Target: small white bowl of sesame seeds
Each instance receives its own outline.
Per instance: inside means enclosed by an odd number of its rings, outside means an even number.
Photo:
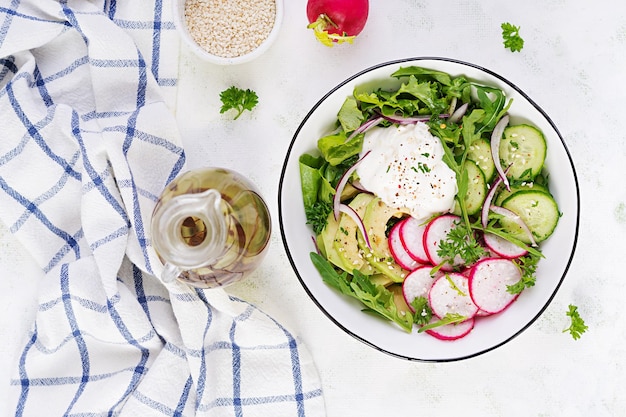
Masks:
[[[226,65],[240,64],[251,61],[265,52],[271,45],[278,35],[283,15],[283,0],[174,0],[173,7],[174,22],[184,43],[188,45],[194,53],[204,60],[215,64]]]

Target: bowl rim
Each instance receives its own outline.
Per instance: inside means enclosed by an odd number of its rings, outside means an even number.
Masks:
[[[184,8],[187,0],[174,0],[171,5],[173,20],[177,32],[182,40],[192,51],[197,56],[207,62],[220,65],[235,65],[250,62],[266,52],[278,37],[281,28],[284,15],[284,5],[283,0],[273,0],[275,3],[275,17],[273,26],[267,37],[263,40],[259,46],[246,54],[235,57],[223,57],[212,54],[200,46],[191,36],[185,23],[184,14]]]
[[[394,357],[411,361],[436,363],[460,361],[482,355],[508,343],[529,328],[543,313],[551,303],[559,290],[572,263],[577,247],[580,223],[580,188],[576,171],[571,154],[560,132],[554,122],[542,108],[523,91],[509,80],[495,72],[482,66],[461,60],[452,58],[432,56],[418,56],[385,61],[366,68],[352,75],[333,87],[317,101],[304,117],[293,135],[286,153],[280,175],[278,190],[278,206],[279,226],[282,243],[291,266],[305,291],[314,304],[338,327],[347,334],[367,345],[381,352]],[[428,359],[413,357],[390,351],[373,343],[358,335],[334,318],[314,295],[299,272],[292,254],[289,248],[284,224],[283,201],[284,193],[283,186],[284,180],[295,142],[301,130],[312,115],[325,100],[340,88],[367,73],[384,67],[418,61],[442,61],[469,67],[482,72],[501,81],[519,94],[536,110],[541,114],[552,128],[558,137],[569,162],[572,172],[575,191],[576,208],[573,235],[572,248],[560,278],[544,304],[530,320],[517,331],[501,341],[486,348],[467,355],[446,358]]]

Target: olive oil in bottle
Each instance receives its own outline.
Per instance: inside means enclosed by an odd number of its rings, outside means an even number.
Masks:
[[[161,277],[165,283],[177,279],[195,287],[210,288],[229,285],[245,278],[258,267],[265,255],[271,232],[271,220],[266,204],[252,183],[236,172],[222,168],[205,168],[187,172],[173,180],[166,188],[158,200],[154,210],[151,224],[152,244],[165,266]]]

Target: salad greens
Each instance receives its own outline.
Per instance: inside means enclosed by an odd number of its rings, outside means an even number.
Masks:
[[[508,111],[512,103],[500,89],[470,81],[463,75],[454,77],[444,72],[413,66],[400,68],[390,75],[398,81],[397,88],[389,90],[380,88],[365,92],[357,86],[338,111],[337,119],[332,131],[317,140],[317,153],[300,155],[299,163],[303,200],[307,222],[312,228],[317,237],[319,253],[311,253],[311,260],[326,284],[340,292],[361,301],[366,310],[395,323],[407,332],[411,332],[414,324],[421,326],[421,331],[448,324],[461,322],[467,318],[452,314],[439,319],[435,318],[425,297],[418,297],[408,306],[400,307],[394,299],[393,287],[399,284],[388,285],[377,282],[364,269],[339,267],[327,257],[319,236],[325,232],[333,212],[333,199],[342,176],[355,164],[362,149],[365,133],[371,126],[388,127],[395,124],[414,123],[418,118],[427,124],[430,132],[442,142],[444,151],[443,161],[455,172],[458,193],[455,198],[460,222],[452,229],[446,242],[442,239],[438,254],[448,262],[460,256],[469,266],[487,254],[477,239],[477,234],[488,232],[523,248],[528,254],[513,260],[521,270],[522,280],[506,289],[512,294],[517,294],[525,288],[534,286],[537,263],[542,256],[539,249],[508,233],[500,224],[498,215],[490,214],[488,224],[482,223],[479,215],[469,213],[466,204],[466,197],[471,186],[467,166],[470,150],[478,140],[488,141],[497,124]],[[462,114],[450,117],[462,103],[465,108]],[[385,228],[386,232],[398,220],[392,218]],[[375,255],[366,248],[363,257]],[[389,259],[377,259],[374,263],[393,261]],[[446,262],[432,268],[435,273]]]

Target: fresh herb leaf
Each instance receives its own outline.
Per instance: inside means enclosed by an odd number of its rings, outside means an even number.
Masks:
[[[468,229],[464,223],[457,222],[449,232],[446,239],[440,241],[437,254],[445,260],[443,261],[452,263],[457,255],[461,257],[467,264],[472,264],[476,262],[486,253],[484,248],[480,245],[471,229]]]
[[[541,257],[531,253],[530,253],[515,260],[514,261],[520,269],[522,274],[520,281],[515,284],[507,286],[507,291],[512,294],[519,294],[526,288],[534,286],[536,281],[535,273],[540,259]]]
[[[566,313],[567,316],[570,317],[571,323],[569,327],[562,332],[566,332],[569,331],[574,340],[579,339],[584,332],[588,330],[588,326],[586,326],[584,321],[581,317],[578,311],[578,307],[574,305],[570,304]]]
[[[431,320],[433,315],[432,310],[426,297],[417,297],[411,302],[411,306],[415,309],[414,319],[414,323],[415,323],[421,326],[428,324]]]
[[[502,23],[501,25],[503,41],[505,48],[509,49],[513,52],[520,52],[524,45],[524,41],[519,34],[520,28],[519,26],[516,26],[510,23]]]
[[[447,313],[444,317],[437,321],[433,322],[421,327],[418,331],[419,333],[435,328],[450,324],[456,324],[464,321],[468,318],[464,316],[457,313]]]
[[[306,224],[311,225],[315,234],[318,235],[323,231],[327,224],[329,214],[332,212],[333,208],[331,204],[326,202],[321,201],[317,201],[312,205],[305,208],[305,215],[307,220]]]
[[[237,112],[234,118],[235,121],[243,112],[245,110],[251,111],[258,103],[258,97],[256,93],[249,89],[244,90],[234,86],[232,86],[220,93],[220,99],[223,104],[221,105],[220,113],[224,113],[229,110],[233,109]]]

